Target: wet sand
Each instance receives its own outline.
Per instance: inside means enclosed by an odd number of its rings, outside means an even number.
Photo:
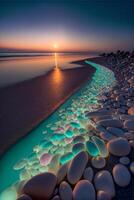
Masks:
[[[86,59],[89,60],[98,64],[105,66],[107,66],[106,62],[106,58],[104,57],[96,57],[92,58]]]
[[[7,149],[21,138],[28,134],[29,131],[36,127],[40,122],[46,118],[56,109],[69,97],[82,86],[83,83],[91,78],[95,70],[90,66],[85,64],[84,61],[78,61],[77,64],[83,64],[83,67],[65,70],[53,70],[44,75],[40,76],[27,81],[23,82],[1,89],[0,90],[0,130],[1,134],[0,141],[0,155],[2,155]]]

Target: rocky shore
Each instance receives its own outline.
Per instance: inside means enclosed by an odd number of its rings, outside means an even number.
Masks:
[[[134,200],[134,60],[131,58],[128,63],[122,66],[118,64],[110,67],[114,72],[117,80],[117,84],[111,90],[100,95],[99,100],[99,105],[96,111],[90,112],[85,111],[85,115],[90,120],[90,133],[89,140],[84,143],[86,150],[82,147],[84,139],[82,135],[73,137],[74,149],[81,149],[73,159],[60,167],[56,174],[49,172],[43,173],[35,176],[25,183],[25,182],[19,186],[18,191],[19,196],[16,200],[90,200]]]

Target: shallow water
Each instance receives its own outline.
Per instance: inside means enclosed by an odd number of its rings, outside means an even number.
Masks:
[[[33,53],[25,54],[24,53],[18,54],[12,54],[10,53],[5,55],[10,57],[0,57],[0,87],[4,87],[15,83],[24,81],[29,79],[35,77],[45,74],[56,67],[58,67],[62,69],[67,69],[72,68],[81,67],[81,65],[70,63],[71,62],[95,56],[95,54],[89,54],[85,53],[81,54],[75,53],[53,53],[31,54]],[[0,56],[2,56],[1,53]]]
[[[42,172],[56,170],[56,165],[58,169],[59,163],[63,164],[74,157],[78,153],[72,150],[73,145],[72,140],[76,135],[83,135],[85,142],[90,139],[87,127],[89,123],[89,119],[85,117],[85,112],[95,110],[98,103],[98,95],[105,91],[109,90],[115,83],[115,78],[113,72],[106,68],[100,65],[96,64],[92,62],[86,61],[86,62],[97,69],[91,81],[89,81],[77,92],[70,98],[55,112],[46,120],[24,138],[15,145],[4,155],[0,161],[0,176],[2,184],[0,184],[0,191],[1,191],[12,185],[11,189],[6,191],[0,196],[0,200],[8,200],[8,196],[10,196],[10,200],[15,200],[13,195],[13,199],[10,195],[15,193],[15,183],[24,180],[28,180],[30,177]],[[52,163],[50,157],[54,158],[53,157],[57,155],[57,160]],[[41,158],[43,154],[47,155],[46,159],[42,162]],[[52,169],[52,166],[55,166],[55,169]]]

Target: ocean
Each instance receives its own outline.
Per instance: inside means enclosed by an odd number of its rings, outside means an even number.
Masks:
[[[4,87],[20,82],[31,79],[38,76],[46,74],[47,72],[56,68],[60,68],[61,70],[65,70],[71,68],[82,67],[82,66],[75,63],[70,63],[72,62],[83,59],[94,57],[96,56],[96,54],[86,53],[0,53],[0,87]]]

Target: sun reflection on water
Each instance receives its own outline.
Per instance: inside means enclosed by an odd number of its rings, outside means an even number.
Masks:
[[[59,70],[58,61],[58,55],[55,51],[54,55],[55,61],[55,69],[58,70]]]

